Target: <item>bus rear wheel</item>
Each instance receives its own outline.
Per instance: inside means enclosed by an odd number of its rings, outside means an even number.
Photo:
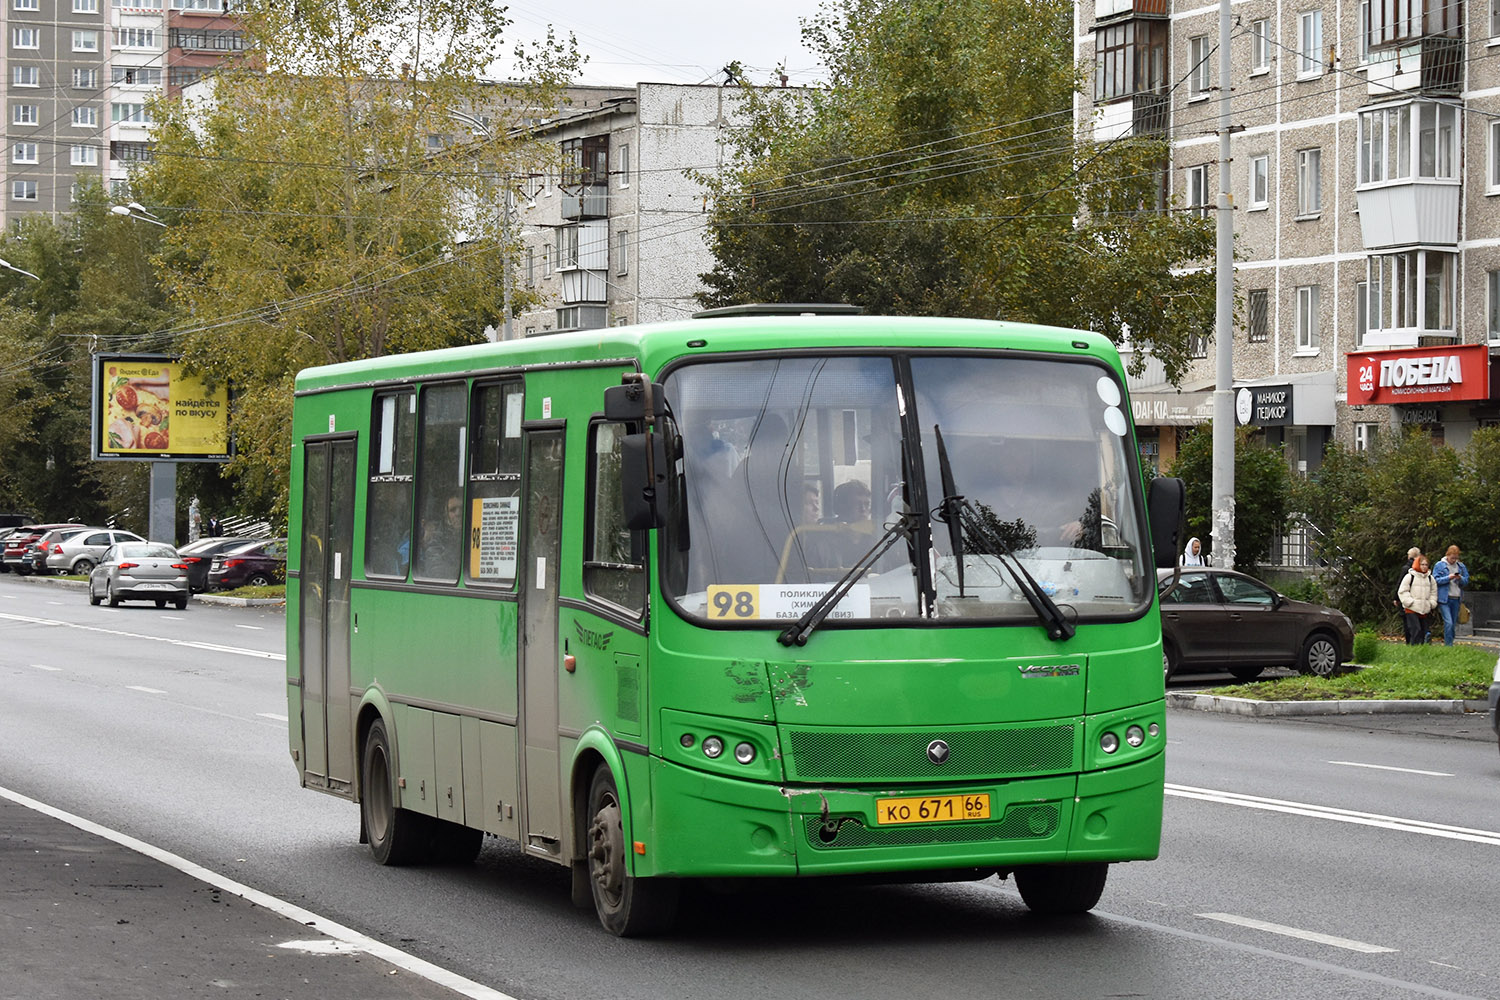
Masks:
[[[593,775],[588,798],[587,861],[589,882],[596,911],[604,928],[616,936],[627,937],[650,934],[666,929],[675,917],[680,887],[674,880],[638,878],[629,874],[621,806],[616,785],[608,768],[602,765]]]
[[[383,720],[376,719],[367,733],[361,758],[361,817],[373,855],[380,864],[393,866],[413,863],[424,855],[431,839],[431,831],[427,818],[396,806],[397,792],[389,740]]]
[[[1056,915],[1079,914],[1091,910],[1101,898],[1108,874],[1109,863],[1082,863],[1077,864],[1024,866],[1013,871],[1016,885],[1024,902],[1032,912],[1041,915]]]

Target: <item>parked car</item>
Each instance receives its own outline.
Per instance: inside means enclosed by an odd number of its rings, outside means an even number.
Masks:
[[[88,575],[108,548],[117,543],[131,541],[141,542],[147,540],[132,532],[119,529],[101,528],[88,528],[51,543],[45,557],[47,569],[61,574]]]
[[[50,530],[44,534],[28,548],[24,556],[24,562],[32,573],[47,575],[49,571],[46,561],[53,546],[89,530],[88,526],[74,525],[69,527]]]
[[[200,593],[208,589],[208,576],[214,556],[233,548],[240,547],[259,540],[249,537],[204,537],[179,548],[179,554],[189,566],[190,589],[194,593]]]
[[[1268,585],[1245,574],[1218,568],[1183,568],[1178,585],[1162,595],[1163,662],[1166,678],[1187,670],[1226,670],[1239,680],[1252,680],[1268,667],[1294,667],[1299,673],[1330,676],[1352,655],[1353,629],[1350,619],[1338,610],[1287,598]],[[1171,584],[1173,569],[1158,570],[1159,586],[1164,590]]]
[[[112,608],[127,600],[153,600],[159,609],[171,600],[179,610],[186,609],[189,597],[187,566],[173,546],[154,542],[123,542],[111,546],[91,572],[88,583],[88,599],[92,606],[106,600]]]
[[[224,590],[247,586],[265,586],[285,580],[287,547],[285,539],[268,539],[242,545],[215,555],[208,573],[208,590]]]
[[[31,571],[24,561],[27,550],[49,530],[64,528],[79,527],[74,523],[63,522],[59,523],[35,524],[19,527],[5,539],[3,554],[0,558],[8,571],[14,571],[27,576]]]

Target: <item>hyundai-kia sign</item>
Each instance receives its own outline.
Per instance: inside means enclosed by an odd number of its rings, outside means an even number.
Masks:
[[[1485,345],[1454,345],[1351,353],[1348,358],[1347,402],[1351,405],[1380,404],[1424,404],[1489,399],[1489,348]]]

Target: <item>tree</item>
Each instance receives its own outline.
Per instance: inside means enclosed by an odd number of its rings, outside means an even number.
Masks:
[[[1269,552],[1272,541],[1285,532],[1292,479],[1280,449],[1272,449],[1254,437],[1250,428],[1237,428],[1235,447],[1235,527],[1236,569],[1252,571],[1260,558]],[[1209,422],[1194,428],[1183,443],[1169,474],[1185,481],[1187,534],[1206,540],[1210,537],[1212,502],[1212,428]]]
[[[486,85],[481,73],[500,56],[505,9],[484,0],[341,0],[313,5],[254,0],[238,10],[253,41],[253,60],[218,77],[208,101],[156,103],[154,160],[131,179],[136,194],[168,223],[156,261],[173,302],[191,319],[174,330],[184,362],[214,384],[232,384],[231,418],[238,453],[231,467],[242,494],[258,509],[285,514],[293,379],[303,367],[478,341],[502,313],[502,275],[518,251],[506,224],[509,179],[536,150],[517,130],[539,107],[552,109],[580,61],[571,43],[551,38],[514,55],[531,80],[526,85]]]
[[[1190,360],[1188,337],[1213,329],[1213,273],[1183,266],[1213,256],[1213,225],[1188,213],[1157,211],[1167,150],[1162,142],[1134,139],[1095,144],[1073,136],[1072,107],[1080,81],[1072,50],[1072,6],[1057,0],[835,0],[804,26],[804,37],[828,67],[828,87],[809,92],[743,90],[739,98],[744,124],[733,132],[735,155],[728,170],[704,181],[715,197],[707,238],[716,260],[699,299],[709,307],[759,301],[835,301],[857,303],[870,312],[995,317],[1096,329],[1148,348],[1174,379]]]

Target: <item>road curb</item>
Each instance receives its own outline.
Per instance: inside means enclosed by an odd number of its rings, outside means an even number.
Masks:
[[[1284,717],[1371,714],[1446,714],[1487,713],[1490,705],[1484,700],[1417,699],[1407,700],[1274,701],[1267,701],[1189,692],[1168,692],[1167,707],[1180,710],[1200,711],[1256,717]]]
[[[285,598],[241,598],[202,593],[192,595],[192,602],[225,606],[247,607],[285,606]],[[19,577],[27,582],[66,589],[83,590],[87,588],[87,583],[83,581],[33,575]]]

